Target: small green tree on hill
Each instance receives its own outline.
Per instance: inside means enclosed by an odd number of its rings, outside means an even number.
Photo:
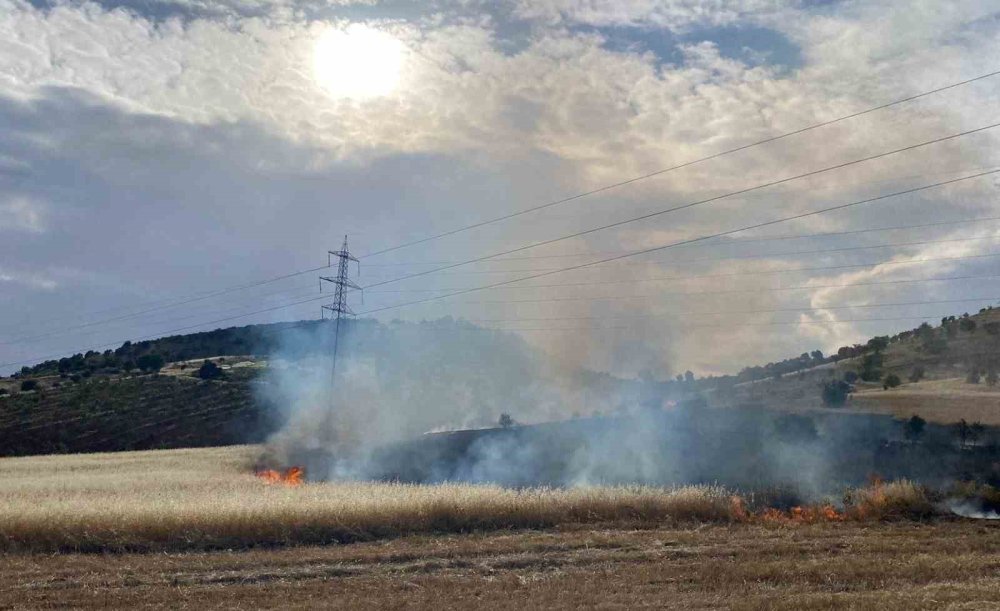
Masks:
[[[901,385],[901,381],[898,375],[894,374],[890,374],[885,377],[883,384],[883,389],[886,390],[890,388],[895,388]]]

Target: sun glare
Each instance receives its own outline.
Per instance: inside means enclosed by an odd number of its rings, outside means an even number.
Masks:
[[[357,99],[365,99],[388,95],[398,87],[404,55],[404,45],[389,33],[360,24],[353,24],[345,29],[331,29],[322,34],[317,41],[314,53],[314,75],[318,83],[334,97]]]

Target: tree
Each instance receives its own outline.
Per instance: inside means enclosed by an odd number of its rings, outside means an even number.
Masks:
[[[883,384],[883,389],[886,390],[890,388],[895,388],[901,385],[901,381],[897,374],[890,374],[885,377]]]
[[[915,383],[922,379],[925,375],[925,370],[922,365],[918,365],[914,367],[914,368],[909,377],[909,381]]]
[[[223,370],[216,364],[209,360],[205,360],[199,369],[196,376],[204,380],[211,380],[223,377]]]
[[[917,415],[914,415],[904,423],[903,428],[904,437],[909,441],[914,442],[919,441],[923,434],[926,426],[926,421]]]
[[[825,383],[822,388],[821,397],[824,404],[829,407],[840,407],[845,404],[850,390],[850,385],[844,381],[834,380]]]
[[[515,422],[513,418],[507,413],[502,413],[499,418],[498,422],[500,427],[504,429],[508,429],[515,426]]]
[[[858,373],[852,370],[850,370],[845,372],[843,377],[845,382],[852,384],[857,381],[858,377]]]
[[[824,356],[822,351],[818,350],[815,350],[810,353],[811,358],[815,360],[820,361],[824,359]]]
[[[974,365],[970,368],[968,373],[966,377],[966,382],[973,384],[979,384],[981,377],[979,367]]]
[[[147,354],[138,358],[136,363],[143,372],[158,372],[164,366],[165,362],[164,358],[157,354]]]
[[[33,391],[38,389],[38,383],[36,380],[32,380],[23,380],[20,385],[20,391]]]
[[[9,394],[9,391],[6,389],[8,388],[0,388],[0,396],[3,396]]]
[[[959,322],[961,330],[970,333],[974,333],[977,326],[975,321],[971,318],[967,317],[963,317]]]
[[[931,354],[940,354],[946,351],[948,347],[947,340],[943,337],[931,335],[928,335],[923,337],[923,345],[922,343],[923,350]]]
[[[133,360],[129,359],[122,363],[121,367],[126,373],[130,372],[136,368],[136,364]]]
[[[889,340],[888,336],[877,336],[872,338],[867,342],[866,347],[870,350],[876,352],[880,352],[884,350],[889,344]]]
[[[971,429],[964,418],[953,426],[954,433],[959,442],[960,447],[965,448],[970,435]]]
[[[695,377],[693,373],[689,370],[684,373],[684,378],[686,382],[690,383],[694,381]]]
[[[870,382],[878,381],[881,377],[881,370],[883,359],[881,352],[874,352],[865,355],[862,359],[859,374],[862,380]]]

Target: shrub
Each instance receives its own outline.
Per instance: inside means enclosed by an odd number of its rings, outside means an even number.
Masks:
[[[901,480],[888,483],[877,481],[866,487],[851,490],[846,494],[844,499],[848,515],[857,519],[919,519],[931,517],[937,513],[927,488],[906,480]]]
[[[915,383],[919,381],[924,378],[925,374],[925,370],[923,366],[917,364],[914,368],[909,377],[909,381]]]
[[[5,388],[0,388],[0,396],[3,396],[9,394],[9,391]]]
[[[856,371],[852,371],[845,372],[843,377],[845,382],[852,384],[857,381],[859,376]]]
[[[502,413],[499,418],[498,423],[500,427],[506,429],[511,428],[515,426],[515,422],[513,418],[507,413]]]
[[[20,391],[33,391],[38,389],[39,385],[36,380],[23,380],[20,385]]]
[[[840,407],[845,404],[850,390],[850,385],[843,381],[835,381],[826,382],[822,388],[821,395],[823,403],[830,407]]]
[[[862,358],[861,367],[859,373],[862,380],[870,382],[878,381],[882,374],[881,370],[883,359],[881,352],[867,354]]]
[[[157,372],[165,365],[165,359],[161,356],[157,354],[148,354],[140,357],[139,358],[136,363],[141,370],[145,372]]]
[[[974,366],[969,371],[966,377],[966,382],[973,384],[979,384],[981,377],[979,368]]]
[[[223,376],[223,372],[221,368],[213,362],[206,360],[199,369],[196,376],[204,380],[211,380],[220,378]]]
[[[940,354],[946,351],[948,347],[946,339],[942,337],[926,337],[923,342],[923,350],[931,354]]]
[[[883,386],[884,390],[900,386],[901,382],[900,378],[895,374],[890,374],[885,377],[883,382]]]
[[[959,323],[961,330],[970,333],[974,333],[977,327],[976,323],[973,319],[969,318],[962,318]]]
[[[993,387],[997,385],[998,381],[998,375],[996,369],[991,367],[988,371],[986,376],[985,381],[988,386]]]

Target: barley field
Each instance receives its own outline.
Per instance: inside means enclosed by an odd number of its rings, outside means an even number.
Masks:
[[[7,551],[135,551],[237,548],[251,546],[362,541],[418,533],[550,527],[561,524],[627,520],[672,523],[734,520],[732,496],[717,487],[689,487],[670,490],[634,487],[511,490],[494,486],[457,484],[427,485],[352,482],[338,483],[308,483],[298,486],[268,484],[251,471],[260,447],[241,447],[12,458],[0,459],[0,549]]]
[[[183,609],[312,608],[576,608],[585,607],[709,609],[870,609],[995,608],[1000,598],[996,553],[1000,546],[1000,521],[964,519],[939,515],[923,489],[907,482],[882,483],[850,492],[849,508],[814,506],[784,510],[749,507],[745,499],[718,488],[606,488],[510,490],[491,486],[342,483],[270,484],[251,472],[260,447],[241,447],[0,459],[0,608],[85,608],[133,607]]]

